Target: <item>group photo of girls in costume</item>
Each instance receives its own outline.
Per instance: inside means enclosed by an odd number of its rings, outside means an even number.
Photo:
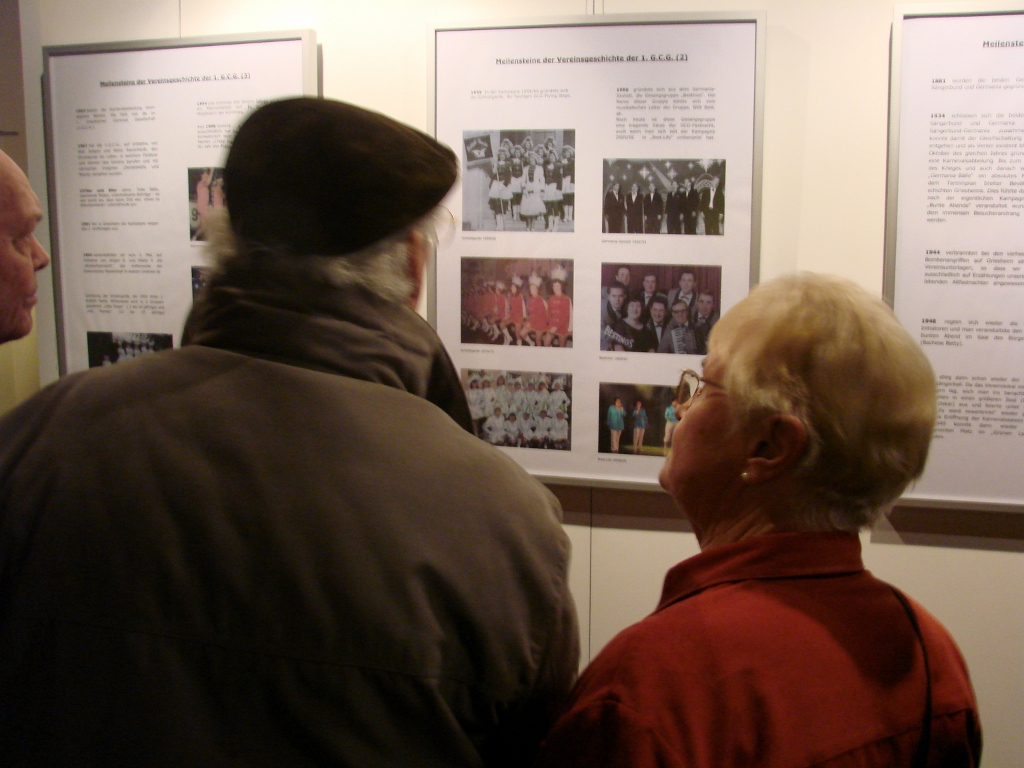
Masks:
[[[724,235],[725,193],[725,160],[667,159],[604,159],[603,164],[602,233],[693,235]]]
[[[461,265],[461,340],[463,344],[482,344],[557,347],[571,347],[573,343],[573,262],[569,260],[536,259],[462,258]]]
[[[601,325],[600,350],[608,351],[705,355],[708,337],[720,314],[722,267],[712,265],[642,264],[625,264],[613,262],[601,264]]]
[[[572,378],[571,374],[502,370],[462,369],[461,378],[468,399],[475,434],[490,444],[498,446],[555,450],[571,450]]]
[[[91,368],[115,364],[124,360],[172,348],[173,340],[172,334],[94,332],[90,331],[87,335],[87,348],[89,367]]]
[[[678,419],[676,412],[677,388],[668,386],[616,383],[600,383],[599,388],[599,424],[598,453],[620,453],[641,456],[664,457],[667,451],[668,441]]]
[[[463,231],[574,232],[575,166],[575,129],[552,129],[545,130],[464,131],[462,192],[463,198]]]
[[[226,199],[224,189],[223,168],[199,167],[197,168],[188,168],[188,181],[190,224],[190,239],[197,242],[206,240],[208,235],[208,219],[212,212],[226,207]]]

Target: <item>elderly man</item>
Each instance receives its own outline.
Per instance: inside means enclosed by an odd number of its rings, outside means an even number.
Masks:
[[[437,336],[414,310],[432,237],[426,219],[456,180],[457,158],[428,136],[374,113],[336,102],[302,98],[263,105],[240,126],[224,166],[228,213],[209,233],[220,264],[187,320],[182,348],[67,377],[0,421],[0,739],[6,763],[60,765],[498,765],[527,763],[574,674],[579,657],[575,616],[566,581],[569,550],[554,497],[504,456],[473,436],[459,379]]]
[[[980,760],[981,736],[977,705],[964,660],[948,632],[926,610],[864,569],[858,531],[872,522],[924,469],[936,413],[935,379],[925,355],[887,307],[850,282],[825,276],[800,274],[761,285],[714,327],[702,376],[685,371],[690,383],[659,479],[693,527],[701,552],[669,570],[657,610],[607,643],[583,675],[545,747],[540,766],[619,766],[633,768],[715,768],[722,766],[913,768],[924,765],[975,768]]]
[[[32,328],[32,310],[36,303],[37,282],[35,273],[48,265],[50,258],[34,236],[34,231],[43,216],[40,204],[25,175],[9,156],[0,150],[0,343],[18,339],[28,335]]]

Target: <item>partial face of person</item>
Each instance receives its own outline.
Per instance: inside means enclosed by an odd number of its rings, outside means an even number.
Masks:
[[[671,187],[673,193],[679,190],[679,186],[677,182],[673,182],[671,186]]]
[[[697,304],[698,312],[705,317],[709,316],[712,312],[714,307],[714,298],[708,294],[702,294],[698,297]]]
[[[699,528],[707,525],[726,512],[739,484],[739,477],[746,465],[748,442],[745,431],[734,428],[728,393],[720,387],[707,382],[697,396],[679,410],[680,420],[673,433],[670,450],[659,476],[659,482],[674,498],[694,525]],[[727,363],[713,353],[704,360],[704,376],[706,381],[720,383],[725,378]]]
[[[693,292],[695,282],[695,278],[693,274],[685,271],[681,276],[679,282],[680,290],[683,295],[688,295]]]
[[[535,297],[539,295],[539,287],[536,283],[531,283],[529,289],[531,296]]]
[[[672,308],[672,313],[673,319],[682,324],[686,322],[687,318],[688,310],[685,304],[681,303],[675,303]]]
[[[617,271],[616,276],[616,280],[624,285],[628,285],[630,278],[630,272],[628,268],[624,267],[620,267]]]
[[[615,183],[612,185],[612,189],[615,194],[618,194],[620,187],[619,183]]]
[[[625,296],[625,291],[620,287],[617,286],[610,289],[609,294],[609,301],[613,309],[617,311],[621,309]]]
[[[617,407],[621,407],[622,403],[620,398],[616,398],[614,404]]]
[[[650,312],[651,318],[654,324],[660,326],[664,321],[666,313],[666,309],[664,305],[660,303],[653,303],[650,307]]]
[[[638,193],[638,185],[634,183],[631,187],[631,193],[634,195]]]
[[[561,295],[563,292],[563,287],[561,281],[554,281],[552,284],[552,288],[553,292],[557,295]]]
[[[657,278],[653,275],[648,275],[643,278],[643,285],[645,292],[649,294],[653,293],[656,289],[657,285]]]
[[[32,310],[36,304],[37,279],[35,273],[49,264],[49,257],[34,235],[35,228],[42,218],[41,205],[23,172],[6,154],[0,152],[0,343],[21,338],[32,330]]]
[[[627,307],[627,314],[630,319],[638,320],[642,312],[642,304],[638,301],[631,301]]]

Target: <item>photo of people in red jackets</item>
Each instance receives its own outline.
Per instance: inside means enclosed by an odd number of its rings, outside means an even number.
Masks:
[[[461,268],[461,339],[463,344],[482,344],[571,348],[573,340],[573,262],[569,260],[536,259],[463,258]]]
[[[574,232],[575,172],[575,129],[532,129],[528,130],[484,130],[466,131],[463,135],[463,174],[462,183],[464,231]]]
[[[613,159],[604,159],[603,166],[604,190],[603,194],[602,233],[615,234],[724,235],[725,213],[725,160],[669,159]]]

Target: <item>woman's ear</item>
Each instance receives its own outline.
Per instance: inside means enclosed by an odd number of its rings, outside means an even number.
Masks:
[[[803,457],[807,441],[807,431],[803,423],[794,416],[786,414],[773,414],[765,419],[760,426],[751,436],[751,450],[745,473],[745,479],[749,482],[762,482],[772,480],[782,476],[793,470]]]

